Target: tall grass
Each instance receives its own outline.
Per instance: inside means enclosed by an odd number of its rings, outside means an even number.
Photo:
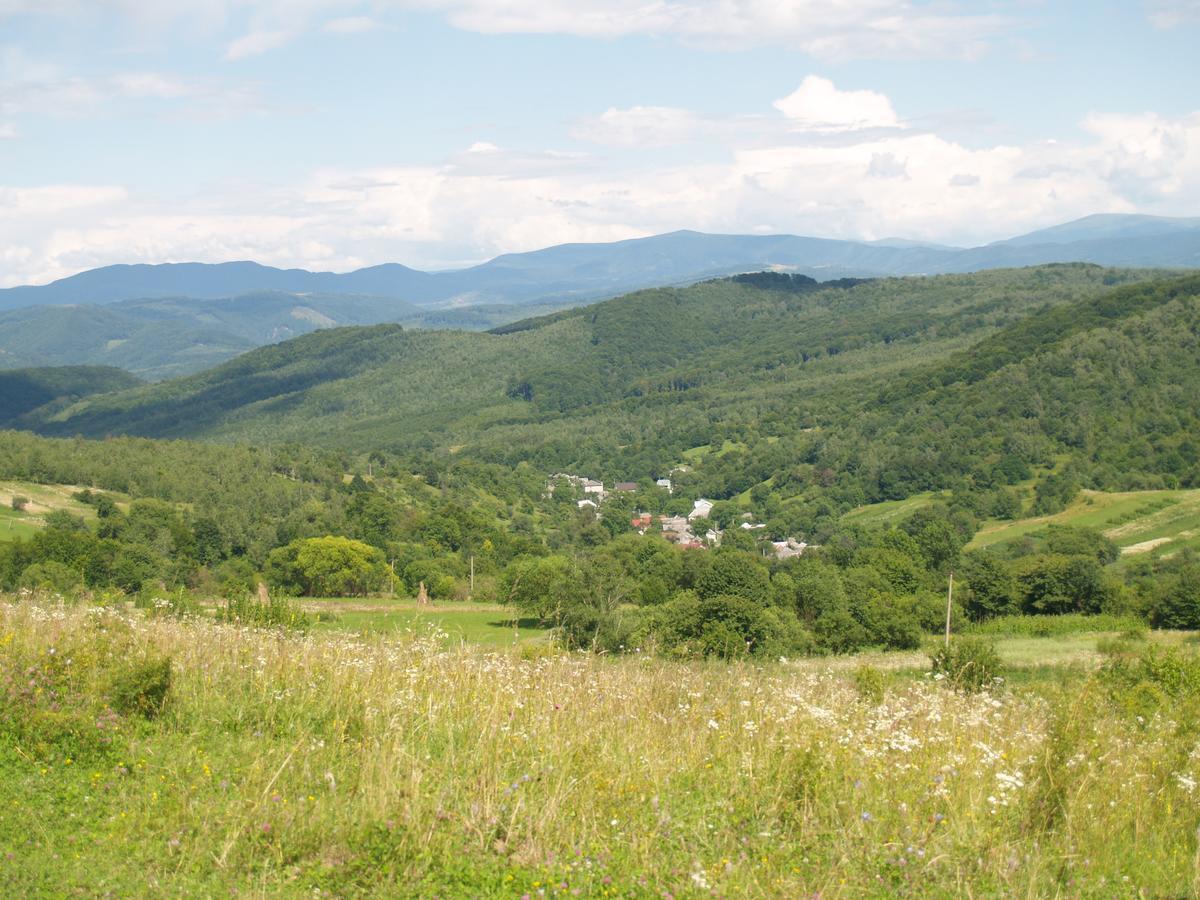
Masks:
[[[0,604],[0,885],[6,896],[184,894],[458,896],[802,896],[1179,894],[1195,885],[1196,744],[1165,711],[1134,718],[1093,679],[1067,696],[954,692],[930,679],[858,686],[853,672],[832,673],[818,661],[761,666],[495,652],[446,644],[440,635],[371,641],[24,602]],[[113,709],[113,690],[169,659],[169,689],[152,716]]]
[[[1135,616],[1104,614],[1063,614],[1059,615],[1007,615],[968,625],[964,630],[967,634],[997,636],[1028,637],[1059,637],[1074,634],[1116,632],[1144,632],[1148,629],[1145,621]]]

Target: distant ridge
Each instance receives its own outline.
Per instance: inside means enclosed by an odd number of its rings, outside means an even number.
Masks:
[[[1200,267],[1200,218],[1170,218],[1136,215],[1097,215],[980,247],[961,249],[893,238],[871,243],[785,235],[725,235],[683,231],[610,243],[565,244],[525,253],[508,254],[463,270],[429,273],[392,263],[341,273],[274,268],[251,262],[115,265],[87,271],[41,286],[24,286],[0,290],[0,310],[38,305],[105,304],[138,299],[175,298],[220,299],[261,291],[375,296],[425,306],[584,301],[600,299],[643,287],[681,285],[712,277],[773,268],[802,273],[824,280],[841,277],[954,273],[1056,262],[1079,262],[1138,267]]]

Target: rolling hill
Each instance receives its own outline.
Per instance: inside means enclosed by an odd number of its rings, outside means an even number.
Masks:
[[[296,442],[347,449],[457,454],[513,464],[525,459],[547,469],[573,467],[610,477],[643,477],[671,469],[689,448],[732,439],[737,449],[705,460],[700,477],[706,494],[733,497],[762,483],[783,502],[821,480],[839,488],[849,506],[951,487],[971,478],[985,485],[995,461],[1014,454],[1032,464],[1067,456],[1075,462],[1080,485],[1123,490],[1188,486],[1200,480],[1194,434],[1200,425],[1200,279],[1073,265],[918,279],[891,279],[797,292],[722,280],[686,288],[643,291],[497,334],[407,330],[394,325],[329,330],[254,351],[206,373],[29,413],[19,423],[48,435],[123,434],[262,443]]]
[[[49,285],[0,290],[0,368],[73,365],[113,365],[153,380],[189,374],[209,368],[248,350],[322,328],[399,322],[407,327],[482,330],[646,287],[686,284],[741,272],[771,270],[804,273],[828,282],[842,277],[964,272],[1074,260],[1122,266],[1200,266],[1200,220],[1128,216],[1096,216],[982,247],[962,249],[895,239],[867,243],[788,236],[707,235],[688,231],[608,244],[567,244],[527,253],[505,255],[462,271],[425,273],[397,265],[384,265],[342,274],[273,269],[253,263],[114,266],[82,273]]]
[[[0,371],[0,427],[4,427],[35,409],[41,408],[44,414],[56,406],[91,395],[128,389],[141,383],[139,379],[119,369],[97,366],[43,368],[20,370]]]
[[[433,327],[484,330],[551,306],[482,305],[441,309],[420,308],[393,298],[352,295],[309,294],[300,296],[278,291],[262,291],[235,297],[215,299],[171,298],[125,301],[104,305],[47,305],[0,312],[0,368],[54,366],[64,363],[114,366],[153,381],[204,370],[254,348],[321,329],[348,325],[399,322],[408,327]]]

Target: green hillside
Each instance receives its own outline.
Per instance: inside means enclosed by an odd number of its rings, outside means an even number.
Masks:
[[[324,331],[253,352],[202,374],[84,401],[29,422],[44,434],[127,434],[257,443],[300,442],[354,451],[376,449],[515,464],[526,460],[542,470],[576,469],[611,479],[652,478],[680,464],[691,447],[722,446],[682,479],[695,494],[751,505],[777,532],[812,530],[817,522],[857,506],[933,491],[969,492],[981,513],[1010,504],[1016,483],[1036,473],[1039,512],[1081,487],[1108,490],[1163,489],[1197,484],[1200,371],[1196,368],[1199,279],[1070,265],[921,279],[894,279],[800,293],[717,280],[688,288],[645,291],[494,334],[407,330],[395,325]]]
[[[1048,303],[1061,304],[1109,292],[1112,283],[1133,280],[1137,273],[1115,273],[1082,265],[925,279],[897,279],[797,295],[722,281],[687,288],[646,291],[535,322],[535,326],[500,334],[410,332],[389,326],[313,335],[248,354],[210,372],[78,406],[39,425],[42,432],[97,434],[119,431],[150,436],[192,436],[230,440],[314,440],[353,448],[469,445],[483,450],[510,445],[514,428],[525,446],[609,444],[601,457],[639,437],[615,434],[616,427],[664,424],[659,410],[670,405],[672,430],[696,435],[684,448],[709,443],[715,414],[725,421],[744,420],[751,405],[759,415],[791,417],[814,397],[855,395],[851,385],[862,378],[872,382],[956,352]]]
[[[98,366],[72,366],[67,367],[21,369],[5,371],[0,370],[0,427],[12,426],[22,416],[48,404],[68,402],[96,394],[128,389],[141,383],[139,379],[120,369]]]
[[[1085,490],[1065,509],[1055,514],[1008,521],[995,521],[984,524],[968,547],[979,548],[1013,541],[1044,530],[1049,524],[1090,528],[1101,532],[1119,547],[1124,557],[1134,557],[1144,554],[1156,557],[1172,555],[1185,548],[1200,548],[1200,490],[1137,491],[1113,493]]]
[[[392,322],[403,323],[406,327],[481,330],[576,302],[564,300],[521,306],[494,304],[442,309],[423,309],[394,298],[331,294],[294,294],[277,291],[263,291],[224,299],[166,298],[128,301],[104,305],[38,306],[0,312],[0,368],[37,367],[79,364],[115,366],[155,381],[205,370],[262,345],[272,344],[325,328]]]

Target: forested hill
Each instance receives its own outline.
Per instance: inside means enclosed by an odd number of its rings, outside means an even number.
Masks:
[[[699,467],[699,489],[720,499],[754,488],[792,504],[796,516],[809,517],[808,488],[820,482],[822,501],[852,504],[969,483],[986,491],[997,459],[1016,456],[1026,465],[1069,466],[1075,483],[1112,487],[1200,483],[1194,435],[1200,430],[1199,276],[1179,277],[1069,265],[920,279],[893,279],[800,293],[722,281],[635,293],[508,334],[406,331],[396,326],[330,330],[253,352],[201,375],[80,401],[67,409],[30,414],[22,424],[47,434],[95,436],[120,433],[266,443],[291,441],[364,451],[377,448],[509,462],[529,460],[545,470],[572,467],[609,478],[640,478],[667,472],[690,448],[721,447]]]
[[[36,408],[43,407],[47,413],[49,404],[61,404],[91,395],[128,389],[141,383],[139,379],[120,369],[100,366],[73,366],[0,371],[0,427],[6,427]]]

